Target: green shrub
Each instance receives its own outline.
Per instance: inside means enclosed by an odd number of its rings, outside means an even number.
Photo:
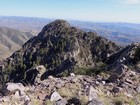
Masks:
[[[106,66],[104,63],[100,62],[98,63],[97,63],[95,67],[91,67],[81,68],[76,67],[78,68],[75,68],[74,73],[75,71],[75,74],[83,75],[87,75],[94,76],[102,72],[106,72],[103,70],[107,67]]]

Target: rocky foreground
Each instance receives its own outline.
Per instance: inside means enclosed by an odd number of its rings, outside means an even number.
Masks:
[[[21,83],[7,83],[3,89],[2,91],[4,95],[3,97],[1,94],[0,100],[0,104],[3,105],[140,105],[140,72],[132,70],[128,67],[124,65],[119,65],[116,69],[116,71],[112,74],[107,73],[103,73],[94,77],[82,75],[76,75],[72,72],[69,77],[55,78],[49,75],[48,79],[41,81],[41,75],[43,74],[44,68],[45,67],[41,66],[36,67],[36,70],[38,70],[38,74],[35,79],[34,84],[34,85],[23,86]]]

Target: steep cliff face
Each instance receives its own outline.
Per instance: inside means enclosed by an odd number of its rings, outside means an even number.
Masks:
[[[26,77],[26,71],[29,69],[38,65],[44,65],[47,69],[46,75],[53,75],[58,76],[66,72],[70,73],[69,72],[73,71],[75,67],[80,67],[78,68],[87,67],[95,67],[96,63],[100,61],[105,62],[109,56],[121,48],[114,43],[109,41],[108,40],[97,35],[97,33],[87,32],[85,32],[75,27],[71,27],[69,23],[63,20],[57,20],[45,26],[39,34],[39,35],[31,39],[25,43],[21,49],[15,52],[12,56],[8,58],[5,64],[6,66],[4,73],[9,75],[9,73],[11,74],[9,79],[13,81],[14,80],[15,81],[24,80]]]

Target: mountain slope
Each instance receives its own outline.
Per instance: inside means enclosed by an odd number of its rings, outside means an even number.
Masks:
[[[9,56],[11,55],[9,54],[13,54],[11,53],[17,50],[17,49],[21,48],[22,45],[28,40],[32,37],[34,36],[32,34],[23,32],[16,30],[4,27],[0,27],[0,55],[1,53],[0,57],[3,59]]]
[[[46,73],[43,78],[45,78],[49,75],[59,76],[63,75],[67,75],[74,70],[80,68],[93,68],[95,67],[97,62],[105,62],[110,55],[114,53],[118,50],[121,49],[116,44],[108,40],[97,35],[97,33],[85,32],[75,27],[71,27],[70,24],[63,20],[57,20],[45,26],[39,34],[40,35],[36,36],[25,43],[22,48],[14,53],[13,53],[11,57],[7,59],[6,64],[5,63],[6,68],[3,74],[8,76],[9,78],[9,73],[13,73],[10,76],[10,80],[15,82],[19,81],[23,81],[29,83],[31,78],[28,78],[29,76],[26,77],[28,70],[38,65],[44,65],[47,69]]]

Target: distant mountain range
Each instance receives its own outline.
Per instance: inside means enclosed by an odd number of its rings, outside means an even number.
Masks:
[[[70,21],[69,19],[69,23],[73,26],[74,26],[78,27],[86,31],[90,31],[94,32],[95,31],[102,36],[117,43],[122,45],[126,45],[132,42],[139,42],[140,40],[140,24],[125,23],[117,22],[119,23],[107,22],[92,22],[74,21]],[[36,35],[40,32],[44,25],[45,25],[53,21],[53,19],[38,18],[26,17],[14,17],[0,16],[0,26],[8,27],[16,29],[23,31],[32,33],[32,34]]]
[[[124,23],[99,23],[83,22],[71,21],[71,25],[72,24],[83,29],[87,31],[93,31],[93,32],[95,31],[102,36],[103,36],[110,40],[122,45],[126,45],[131,43],[132,42],[139,42],[140,40],[140,24]]]
[[[0,27],[0,59],[3,59],[9,56],[15,51],[21,48],[22,45],[28,40],[32,37],[34,36],[30,33],[28,32],[22,32],[18,30],[13,29],[4,27]]]

